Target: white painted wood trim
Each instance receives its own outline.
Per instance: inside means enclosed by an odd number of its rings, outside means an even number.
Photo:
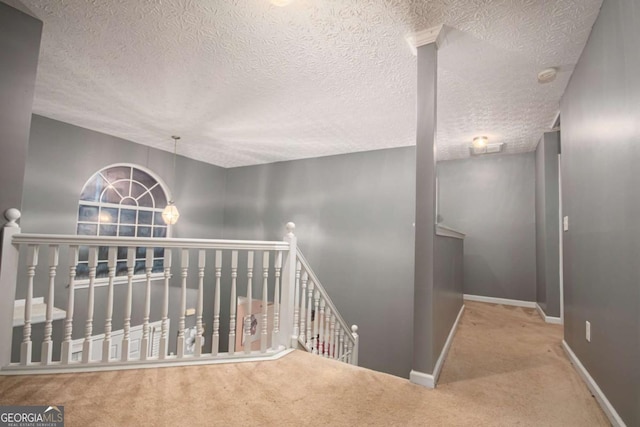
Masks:
[[[445,360],[447,356],[453,340],[456,331],[465,308],[464,304],[463,304],[452,327],[435,366],[433,374],[428,374],[418,371],[412,370],[410,373],[410,382],[429,388],[435,388]]]
[[[507,299],[501,298],[464,294],[464,300],[496,304],[515,306],[529,308],[536,308],[537,303],[533,301],[528,301]]]
[[[156,358],[145,360],[131,360],[126,362],[114,361],[108,363],[94,362],[88,364],[76,363],[68,365],[61,365],[59,361],[48,365],[30,365],[26,368],[18,364],[12,364],[1,369],[0,375],[25,375],[50,374],[106,371],[184,366],[205,365],[229,363],[238,363],[277,360],[293,352],[295,349],[280,349],[276,351],[268,350],[266,354],[255,350],[253,355],[247,356],[243,354],[230,355],[226,353],[220,353],[216,356],[206,355],[198,358],[190,356],[186,356],[180,359],[175,356],[169,356],[161,361]]]
[[[442,37],[444,24],[441,24],[436,26],[410,34],[406,38],[407,42],[409,45],[414,55],[417,55],[417,48],[421,46],[427,45],[432,43],[436,43],[436,47],[439,48],[442,42]]]
[[[543,320],[547,323],[554,324],[559,324],[559,325],[563,324],[563,323],[560,317],[556,317],[548,316],[546,314],[542,308],[537,302],[536,304],[536,309],[539,314]]]
[[[88,288],[89,283],[89,279],[74,280],[74,290],[83,289]],[[108,286],[109,282],[108,277],[104,277],[100,278],[96,278],[94,282],[94,286],[95,288]],[[125,276],[115,276],[113,282],[114,286],[117,285],[128,284],[128,278],[125,274]],[[151,273],[151,281],[154,282],[164,280],[164,272],[160,272],[156,273]],[[133,283],[146,282],[146,275],[144,273],[140,274],[134,275],[132,281]]]
[[[603,410],[614,427],[626,427],[626,425],[606,396],[572,350],[566,341],[562,340],[563,349],[564,349],[573,365],[584,381],[589,389],[593,394]]]
[[[188,249],[246,250],[289,250],[288,242],[278,241],[225,240],[208,239],[174,238],[109,237],[74,235],[36,234],[25,234],[21,233],[13,236],[12,244],[53,245],[100,246],[143,247],[154,247]]]
[[[458,231],[454,229],[448,227],[441,224],[436,224],[436,235],[461,239],[463,239],[467,236],[465,234]]]

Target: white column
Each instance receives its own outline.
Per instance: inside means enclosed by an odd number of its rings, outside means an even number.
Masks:
[[[272,335],[272,347],[275,351],[278,347],[278,343],[277,342],[279,334],[279,329],[280,297],[281,276],[282,258],[282,251],[277,251],[276,255],[275,266],[275,273],[274,296],[274,319]]]
[[[202,319],[203,315],[203,298],[204,278],[204,274],[206,258],[206,251],[201,248],[198,252],[198,290],[196,312],[196,335],[194,353],[195,357],[200,357],[202,353],[202,347],[204,342],[203,331],[203,323]]]
[[[79,250],[78,246],[70,246],[69,249],[68,259],[69,263],[69,278],[67,304],[64,338],[61,350],[61,364],[68,364],[71,362],[72,354],[72,332],[74,309],[75,285],[75,279],[77,271],[78,255]]]
[[[164,269],[164,287],[162,307],[161,335],[159,349],[159,358],[164,359],[168,356],[168,317],[169,295],[169,290],[171,274],[172,254],[172,249],[168,248],[164,248],[164,255],[163,265]]]
[[[267,349],[268,333],[268,280],[269,258],[269,252],[264,250],[263,255],[263,276],[262,299],[262,312],[261,345],[261,352],[265,353]]]
[[[254,259],[254,251],[248,251],[247,266],[247,300],[245,312],[245,316],[243,320],[244,336],[244,340],[243,345],[245,354],[249,354],[251,351],[251,328],[252,306],[252,283]]]
[[[135,264],[135,254],[136,250],[135,247],[127,247],[127,290],[125,306],[124,328],[123,326],[124,334],[122,343],[121,358],[122,361],[128,361],[130,356],[130,333],[132,306],[133,280]]]
[[[313,282],[310,282],[308,288],[308,301],[307,308],[306,335],[306,341],[305,341],[307,348],[311,348],[313,344],[312,327],[312,314],[314,313],[313,308],[313,304],[314,286]],[[308,273],[305,271],[302,276],[303,284],[306,284],[308,280]]]
[[[23,340],[21,345],[20,358],[20,365],[26,365],[31,364],[32,360],[31,322],[31,314],[33,301],[33,286],[35,271],[38,261],[39,246],[35,245],[28,245],[27,266],[27,293],[25,303],[23,335]]]
[[[114,291],[114,281],[116,272],[117,258],[117,247],[111,246],[108,250],[108,287],[107,302],[105,322],[105,336],[102,349],[102,362],[105,363],[109,362],[111,355],[110,356],[112,337],[111,338],[112,328],[113,305]]]
[[[315,291],[314,296],[314,301],[313,324],[313,336],[312,340],[313,348],[313,354],[318,354],[319,350],[319,332],[320,310],[320,295],[319,291]]]
[[[85,327],[85,335],[83,343],[82,362],[85,364],[91,362],[92,348],[93,341],[92,340],[93,321],[94,311],[95,287],[96,271],[98,259],[98,248],[93,246],[89,248],[88,262],[89,272],[89,281],[87,303],[87,317]]]
[[[154,248],[146,248],[145,267],[145,272],[146,276],[145,287],[144,312],[143,319],[143,331],[141,343],[140,356],[140,360],[147,360],[150,354],[149,322],[150,316],[151,280],[153,266]]]
[[[55,280],[57,268],[59,261],[59,245],[49,245],[49,283],[46,312],[46,319],[44,337],[41,352],[41,363],[47,365],[51,364],[52,358],[53,343],[52,339],[54,298],[55,288]]]
[[[13,334],[13,320],[14,306],[19,260],[19,249],[12,241],[14,235],[20,233],[20,228],[16,222],[20,217],[20,211],[12,208],[4,211],[4,217],[9,221],[2,227],[0,242],[0,342],[5,343],[11,343]],[[11,364],[11,345],[2,345],[0,348],[0,369],[4,366]]]
[[[228,351],[231,356],[235,353],[236,329],[237,290],[237,278],[238,256],[238,251],[233,250],[232,253],[231,278],[232,276],[230,303],[230,315],[228,347]]]
[[[180,310],[177,344],[177,358],[184,358],[185,342],[185,328],[186,304],[187,282],[189,259],[189,253],[188,249],[181,249],[181,287]]]
[[[305,309],[306,302],[307,280],[303,280],[300,285],[301,287],[299,292],[300,296],[299,331],[299,341],[303,343],[306,342],[306,307]],[[296,267],[296,283],[299,283],[301,278],[301,265],[298,260]],[[298,288],[298,285],[295,286]]]
[[[297,237],[294,235],[295,225],[292,221],[286,224],[287,233],[284,238],[285,242],[289,243],[289,251],[285,255],[282,278],[281,295],[280,324],[280,333],[279,344],[285,348],[289,348],[297,346],[297,336],[293,332],[294,320],[295,270],[297,259]]]
[[[212,338],[212,355],[217,357],[219,350],[219,346],[220,308],[220,287],[221,279],[222,257],[222,251],[217,249],[215,257],[215,272],[216,280],[215,284],[214,303],[213,333]]]

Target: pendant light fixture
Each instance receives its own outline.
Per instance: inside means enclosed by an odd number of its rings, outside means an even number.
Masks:
[[[171,225],[176,224],[180,215],[178,210],[175,205],[173,200],[170,200],[167,205],[164,209],[162,213],[162,217],[167,225]],[[175,135],[171,137],[174,141],[173,171],[172,178],[172,186],[175,187],[175,173],[176,165],[177,147],[177,143],[181,136],[175,136]]]

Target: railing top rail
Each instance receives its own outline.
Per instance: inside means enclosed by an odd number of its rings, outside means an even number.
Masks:
[[[42,234],[29,234],[21,233],[13,236],[13,244],[53,245],[86,246],[110,246],[133,247],[152,247],[194,249],[250,250],[279,250],[284,251],[289,249],[289,243],[282,241],[225,240],[219,239],[166,238],[117,237],[70,235]]]
[[[315,287],[322,293],[325,300],[326,305],[330,307],[332,314],[335,314],[337,320],[346,331],[351,331],[351,327],[347,324],[338,311],[319,280],[311,268],[309,263],[304,256],[298,248],[297,255],[299,260],[301,264],[304,269],[308,274],[311,281],[313,281]],[[350,332],[346,336],[349,340],[354,341],[354,340]]]

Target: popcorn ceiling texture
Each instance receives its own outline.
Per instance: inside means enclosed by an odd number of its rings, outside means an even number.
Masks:
[[[171,134],[180,134],[179,154],[221,166],[231,167],[411,145],[415,145],[416,61],[405,41],[406,34],[445,23],[445,40],[439,52],[438,113],[438,155],[441,160],[467,157],[472,136],[487,135],[491,142],[505,142],[507,153],[533,151],[543,131],[548,130],[558,110],[559,101],[596,18],[603,0],[296,0],[287,7],[275,7],[266,0],[197,1],[193,0],[22,0],[45,23],[34,105],[35,113],[172,152]],[[550,66],[561,67],[556,81],[546,85],[537,84],[537,71]]]

